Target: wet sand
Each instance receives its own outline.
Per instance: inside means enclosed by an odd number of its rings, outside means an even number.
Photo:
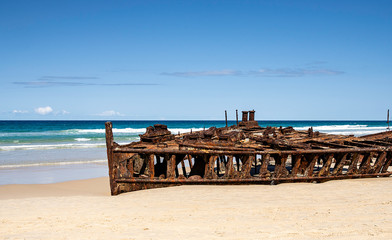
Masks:
[[[185,186],[146,190],[123,194],[116,196],[110,196],[108,178],[90,179],[51,184],[11,185],[0,186],[0,239],[217,239],[392,239],[392,178],[363,179],[332,181],[320,184],[301,183],[283,184],[274,186],[260,185],[225,186]]]

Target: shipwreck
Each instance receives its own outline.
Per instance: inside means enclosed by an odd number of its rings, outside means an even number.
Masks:
[[[124,145],[120,145],[114,142],[111,122],[106,122],[106,141],[111,194],[115,195],[125,192],[154,188],[194,184],[275,184],[293,182],[324,182],[329,180],[340,179],[380,177],[389,177],[392,173],[392,132],[390,131],[359,137],[327,134],[316,132],[311,128],[306,131],[297,131],[290,127],[260,127],[255,118],[255,111],[242,111],[242,121],[238,122],[238,112],[236,125],[228,126],[226,116],[226,127],[219,128],[213,127],[204,130],[180,134],[172,134],[165,125],[159,124],[148,127],[145,134],[140,135],[140,141]]]

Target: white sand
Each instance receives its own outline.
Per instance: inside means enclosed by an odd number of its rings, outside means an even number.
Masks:
[[[107,177],[87,180],[44,185],[14,185],[0,186],[0,239],[392,239],[392,178],[385,178],[333,181],[321,184],[310,184],[300,183],[271,186],[259,185],[237,186],[185,186],[146,190],[123,194],[113,197],[109,196],[109,186]]]

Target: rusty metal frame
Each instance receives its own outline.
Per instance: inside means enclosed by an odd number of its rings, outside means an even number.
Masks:
[[[142,141],[124,145],[120,145],[114,142],[111,122],[106,123],[106,138],[111,194],[116,195],[120,193],[145,189],[181,185],[204,184],[273,184],[293,182],[324,182],[330,180],[377,177],[387,177],[392,175],[391,167],[392,163],[392,131],[358,138],[351,136],[330,135],[313,132],[312,128],[307,131],[296,131],[291,128],[260,128],[254,118],[254,112],[250,111],[250,121],[247,121],[248,112],[243,112],[243,121],[236,126],[220,128],[212,128],[198,132],[172,135],[163,124],[147,128],[147,133],[141,136]]]

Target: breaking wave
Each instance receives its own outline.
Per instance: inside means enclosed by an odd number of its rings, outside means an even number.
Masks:
[[[126,133],[141,134],[145,133],[146,129],[147,128],[123,128],[117,129],[119,128],[113,128],[112,130],[114,134],[119,133]],[[67,131],[75,133],[83,133],[81,134],[92,133],[103,134],[105,133],[105,129],[76,129],[72,130],[65,130]],[[168,130],[175,134],[179,132],[182,133],[193,131],[200,131],[204,129],[202,128],[169,128]]]
[[[362,135],[372,134],[384,131],[386,131],[386,127],[370,127],[367,125],[327,125],[323,126],[313,126],[313,130],[315,131],[319,131],[319,132],[332,134],[347,135],[364,136]],[[304,127],[295,127],[296,130],[307,130],[312,126],[306,126]]]
[[[6,151],[25,150],[39,150],[60,149],[75,149],[94,148],[105,147],[105,143],[101,143],[81,144],[68,143],[66,144],[40,144],[16,145],[4,146],[0,146],[0,151]]]
[[[29,167],[40,166],[50,166],[63,165],[82,164],[94,164],[94,163],[98,164],[102,164],[107,162],[106,158],[105,160],[94,160],[78,161],[74,161],[56,162],[42,162],[32,163],[20,164],[16,164],[0,165],[0,169],[11,168]]]
[[[82,142],[91,141],[91,138],[75,138],[75,141]]]

